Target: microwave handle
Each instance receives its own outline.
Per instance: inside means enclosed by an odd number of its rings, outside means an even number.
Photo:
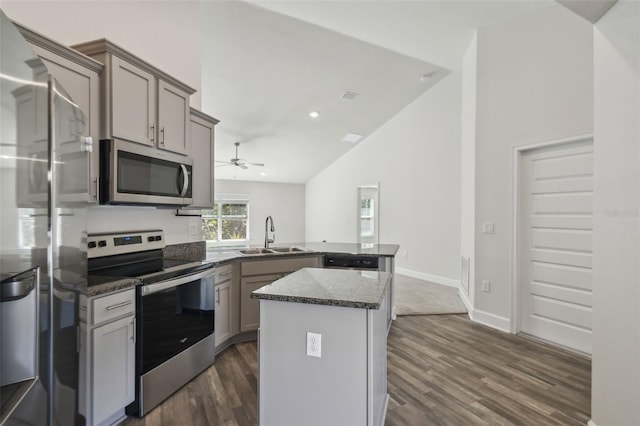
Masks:
[[[180,164],[180,166],[183,176],[183,185],[181,189],[180,196],[184,198],[186,194],[189,186],[189,178],[187,168],[184,164]]]

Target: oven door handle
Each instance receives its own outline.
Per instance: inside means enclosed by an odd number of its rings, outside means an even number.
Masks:
[[[202,271],[192,274],[179,277],[156,283],[145,285],[142,286],[141,291],[142,296],[146,296],[160,291],[175,287],[194,281],[210,276],[214,276],[214,272],[213,267],[204,271]]]

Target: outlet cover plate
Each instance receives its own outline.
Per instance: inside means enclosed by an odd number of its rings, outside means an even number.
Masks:
[[[307,356],[321,357],[321,334],[311,332],[307,332],[307,345],[306,343],[307,350],[306,352]]]

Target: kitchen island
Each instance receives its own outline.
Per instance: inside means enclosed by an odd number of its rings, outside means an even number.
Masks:
[[[391,274],[387,272],[304,268],[253,292],[252,297],[260,300],[259,357],[259,424],[266,425],[340,425],[346,424],[383,425],[388,400],[386,362],[387,304],[384,299],[389,296]]]

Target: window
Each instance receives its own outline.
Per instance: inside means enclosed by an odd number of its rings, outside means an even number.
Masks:
[[[207,241],[207,247],[220,246],[245,245],[249,243],[249,211],[248,196],[240,194],[217,194],[212,210],[202,210],[203,223],[202,223],[204,239]]]

